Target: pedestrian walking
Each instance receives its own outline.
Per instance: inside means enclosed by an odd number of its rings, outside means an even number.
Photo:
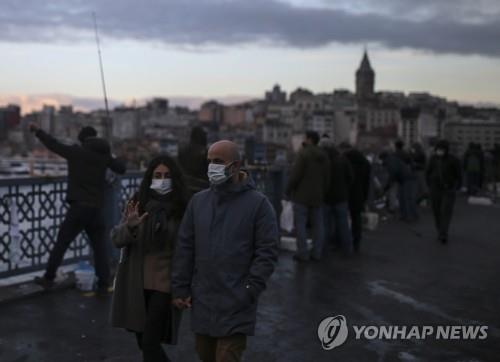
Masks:
[[[204,129],[200,126],[192,127],[189,144],[185,145],[179,150],[178,161],[184,172],[189,194],[191,195],[209,187],[207,172],[208,165],[207,160],[207,135]]]
[[[327,236],[327,242],[334,248],[341,248],[345,254],[350,255],[353,251],[353,242],[352,235],[349,223],[349,208],[348,204],[351,186],[354,180],[352,168],[350,162],[333,146],[329,151],[330,181],[327,187],[325,207],[329,209],[331,214],[331,219],[327,221],[334,226],[334,230],[333,234]]]
[[[415,142],[410,150],[410,156],[412,160],[411,164],[412,164],[414,171],[416,175],[416,181],[417,183],[416,188],[416,201],[417,205],[428,198],[428,189],[425,176],[427,163],[427,157],[421,144]]]
[[[457,158],[449,153],[449,142],[442,140],[435,145],[435,153],[431,158],[426,173],[427,180],[430,190],[431,204],[439,241],[444,244],[448,242],[448,233],[452,217],[457,192],[460,188],[462,183],[462,172],[460,162]]]
[[[208,176],[212,187],[194,195],[189,204],[180,228],[173,261],[172,288],[174,305],[180,308],[191,308],[191,327],[196,339],[196,350],[200,359],[205,362],[240,362],[246,346],[248,336],[254,336],[258,301],[277,262],[277,245],[279,237],[278,225],[275,213],[268,199],[255,189],[255,184],[248,173],[241,170],[241,160],[237,145],[229,141],[219,141],[212,145],[208,152]]]
[[[303,147],[299,152],[291,171],[286,189],[285,195],[292,200],[293,204],[295,228],[297,237],[297,253],[293,256],[296,261],[320,260],[323,254],[324,240],[324,232],[323,209],[325,202],[326,194],[329,186],[330,168],[328,158],[324,151],[318,147],[319,139],[318,133],[313,131],[307,131],[305,137]],[[306,226],[309,218],[312,225],[313,233],[313,244],[311,256],[309,254],[306,243],[307,237],[307,230]]]
[[[410,165],[406,161],[406,156],[402,157],[401,154],[384,152],[379,156],[388,174],[388,179],[384,188],[384,192],[388,192],[394,184],[397,184],[398,190],[399,216],[402,221],[410,222],[415,221],[419,218],[416,209],[416,201],[414,197],[415,176],[412,172]]]
[[[471,142],[468,147],[465,153],[463,163],[464,170],[466,179],[467,191],[468,195],[476,195],[480,191],[482,187],[482,183],[484,176],[484,156],[482,151],[480,145]]]
[[[162,155],[153,159],[146,170],[138,191],[128,203],[121,223],[112,231],[112,242],[122,251],[116,274],[112,304],[112,325],[135,333],[138,345],[142,352],[143,360],[149,362],[161,362],[170,361],[162,347],[161,343],[176,344],[181,311],[171,305],[171,279],[172,259],[176,242],[178,229],[186,207],[186,192],[185,183],[180,169],[174,159],[166,155]]]
[[[353,174],[353,179],[350,188],[348,201],[351,219],[351,227],[354,251],[359,253],[361,245],[363,224],[362,214],[365,209],[370,190],[371,170],[371,165],[367,158],[357,149],[346,143],[340,145],[340,147],[351,166]]]

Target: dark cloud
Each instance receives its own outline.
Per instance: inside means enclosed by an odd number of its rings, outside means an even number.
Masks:
[[[342,9],[357,13],[372,13],[390,15],[400,18],[414,20],[443,19],[453,20],[460,23],[485,23],[497,19],[500,15],[500,2],[496,0],[416,0],[379,0],[375,1],[371,0],[315,0],[324,6],[333,9]]]
[[[343,8],[310,8],[303,6],[294,6],[278,0],[140,0],[64,0],[43,2],[38,0],[2,0],[3,10],[0,14],[0,40],[12,42],[33,41],[45,42],[91,40],[92,34],[91,10],[98,13],[101,31],[105,36],[120,39],[130,39],[193,47],[203,47],[213,45],[233,45],[260,42],[267,44],[301,48],[311,48],[324,46],[333,42],[346,43],[359,43],[376,42],[390,48],[411,48],[439,53],[476,54],[496,57],[500,56],[499,38],[500,34],[500,17],[492,16],[500,11],[493,1],[477,0],[475,8],[465,4],[472,2],[461,0],[420,0],[381,0],[378,12],[368,6],[368,0],[353,0],[351,5]],[[361,11],[352,8],[353,4],[360,7]]]

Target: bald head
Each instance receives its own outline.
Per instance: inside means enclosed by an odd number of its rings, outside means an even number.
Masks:
[[[233,142],[227,140],[223,140],[215,143],[209,148],[208,153],[208,159],[209,163],[229,164],[236,161],[240,161],[240,156],[238,146]]]
[[[232,182],[236,183],[239,180],[240,174],[241,161],[239,152],[238,147],[235,143],[227,140],[223,140],[215,143],[209,148],[207,158],[209,164],[226,165],[226,172],[231,175]]]

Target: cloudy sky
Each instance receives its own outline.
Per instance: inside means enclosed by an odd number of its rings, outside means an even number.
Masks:
[[[24,0],[0,0],[0,66],[3,72],[0,87],[0,103],[20,102],[26,110],[42,103],[72,103],[87,109],[101,106],[101,87],[91,12],[97,12],[109,96],[117,103],[143,100],[155,96],[172,97],[177,103],[194,104],[205,98],[217,98],[229,101],[258,96],[278,82],[289,92],[300,85],[316,92],[330,91],[336,88],[354,88],[354,74],[366,45],[377,74],[376,88],[380,90],[427,91],[459,101],[500,103],[500,0],[181,0],[60,0],[56,1]]]

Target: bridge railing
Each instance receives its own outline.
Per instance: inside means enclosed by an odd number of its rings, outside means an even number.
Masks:
[[[39,177],[35,178],[0,179],[0,278],[13,276],[44,269],[51,249],[56,240],[58,230],[68,207],[65,201],[67,181],[66,177]],[[266,194],[279,214],[284,184],[284,173],[282,169],[263,167],[250,167],[249,171],[256,182],[258,189]],[[108,190],[108,194],[114,192],[114,211],[123,209],[125,203],[138,188],[143,175],[140,171],[127,174],[121,177],[117,188]],[[67,264],[88,258],[90,253],[87,236],[82,232],[71,244],[65,255],[63,263]],[[106,215],[112,212],[106,209]]]
[[[34,178],[0,179],[0,278],[16,275],[43,269],[48,259],[51,248],[56,239],[58,230],[68,207],[65,201],[67,177],[52,177],[50,178]],[[87,236],[82,232],[70,246],[65,255],[64,264],[71,263],[88,257],[89,251]],[[118,196],[119,209],[138,187],[142,173],[132,173],[121,177],[121,187]]]

